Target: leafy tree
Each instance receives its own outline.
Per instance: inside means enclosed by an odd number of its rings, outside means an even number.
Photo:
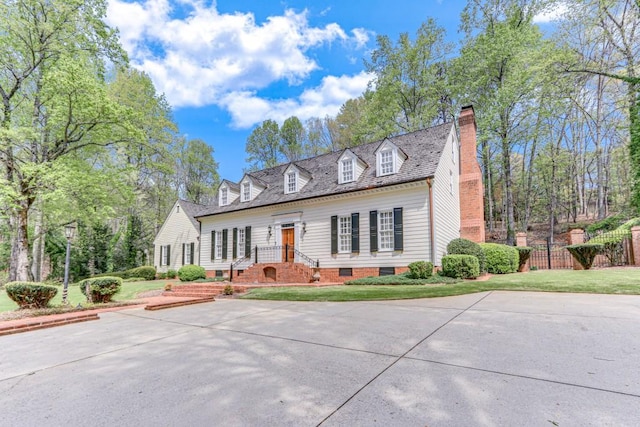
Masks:
[[[246,160],[250,163],[250,169],[255,170],[267,168],[275,166],[279,164],[281,160],[279,125],[274,121],[269,119],[264,121],[261,125],[255,128],[247,139],[246,150],[248,156]]]
[[[125,57],[118,44],[115,34],[103,21],[106,5],[102,0],[24,0],[13,2],[3,2],[0,6],[0,28],[3,38],[0,48],[0,97],[2,101],[0,120],[0,164],[3,169],[0,202],[8,207],[11,227],[13,231],[11,262],[9,274],[10,280],[30,280],[28,224],[29,212],[39,194],[43,192],[51,168],[63,158],[90,147],[103,147],[117,143],[109,132],[112,128],[126,124],[125,109],[109,97],[104,79],[105,59],[121,64]]]
[[[213,148],[201,139],[187,140],[183,138],[177,154],[177,166],[179,183],[178,186],[180,197],[197,204],[206,204],[211,202],[215,197],[216,188],[219,182],[219,176],[217,170],[218,165],[213,156]]]
[[[280,129],[280,133],[281,143],[280,148],[285,158],[290,162],[300,160],[303,154],[303,146],[305,142],[305,130],[300,120],[297,117],[293,116],[286,119]]]

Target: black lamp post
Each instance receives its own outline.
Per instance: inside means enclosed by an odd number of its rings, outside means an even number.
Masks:
[[[65,305],[68,304],[67,296],[68,294],[69,267],[70,259],[70,244],[75,234],[76,228],[73,224],[69,224],[65,226],[65,236],[67,240],[66,253],[65,264],[64,279],[62,299],[62,303]]]

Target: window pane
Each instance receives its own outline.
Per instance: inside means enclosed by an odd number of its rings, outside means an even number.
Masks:
[[[388,174],[393,173],[393,154],[391,150],[385,150],[380,153],[381,159],[381,164],[380,162],[381,169],[381,173],[384,174]]]
[[[287,174],[288,182],[288,192],[296,192],[297,190],[296,176],[295,172],[291,172]]]
[[[239,229],[238,230],[238,249],[237,247],[238,258],[244,258],[245,256],[245,229],[241,228]]]
[[[216,243],[215,241],[216,256],[217,260],[222,258],[222,232],[220,231],[216,233]]]
[[[250,183],[244,183],[243,186],[243,201],[249,201],[250,199]]]
[[[393,249],[393,211],[385,211],[383,212],[379,212],[379,250],[389,250]]]
[[[351,216],[345,217],[339,217],[339,252],[351,252]]]
[[[342,165],[343,176],[342,177],[343,182],[349,182],[354,180],[353,175],[353,164],[352,160],[343,160]]]

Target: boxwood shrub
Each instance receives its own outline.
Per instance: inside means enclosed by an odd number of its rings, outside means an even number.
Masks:
[[[206,279],[205,269],[203,267],[195,265],[186,265],[181,267],[178,272],[178,276],[181,281],[194,281],[198,279]]]
[[[105,303],[111,301],[113,295],[120,291],[123,280],[118,277],[113,277],[105,276],[103,277],[98,277],[86,279],[79,283],[79,287],[82,293],[87,297],[87,285],[89,285],[91,296],[91,300],[96,303]]]
[[[169,279],[174,279],[176,278],[178,274],[176,270],[172,269],[169,269],[166,274],[166,278]]]
[[[566,248],[571,254],[582,266],[586,270],[590,269],[596,256],[601,253],[604,247],[603,243],[586,243],[582,244],[579,244],[567,246]]]
[[[447,253],[450,255],[456,254],[465,255],[472,255],[478,258],[479,264],[480,272],[486,272],[486,266],[485,255],[479,244],[470,240],[462,238],[458,238],[449,242],[447,246]]]
[[[431,262],[419,261],[408,264],[409,273],[408,277],[415,279],[425,279],[431,277],[433,273],[433,265]]]
[[[146,280],[154,280],[156,275],[156,271],[155,267],[151,266],[143,266],[135,268],[125,271],[126,276],[125,279],[136,278],[143,278]]]
[[[480,270],[478,258],[472,255],[454,254],[452,255],[447,255],[442,258],[442,274],[448,277],[470,279],[476,279],[480,274]]]
[[[5,290],[10,299],[17,303],[20,309],[35,308],[45,308],[53,297],[57,294],[58,290],[56,287],[36,282],[10,282],[5,285]]]
[[[487,271],[492,274],[502,274],[513,273],[517,271],[519,263],[519,255],[517,250],[515,247],[502,244],[492,243],[481,243],[480,246],[484,252],[485,255]]]

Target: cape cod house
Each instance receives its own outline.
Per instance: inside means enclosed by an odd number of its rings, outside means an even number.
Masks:
[[[409,263],[423,259],[439,266],[449,241],[460,236],[477,241],[484,241],[483,200],[481,175],[476,155],[476,126],[472,107],[464,107],[459,115],[460,141],[453,122],[363,145],[246,174],[238,183],[224,180],[219,187],[217,201],[212,205],[195,209],[189,227],[199,223],[199,242],[189,249],[190,242],[173,237],[165,239],[163,234],[179,235],[168,218],[156,239],[155,264],[162,271],[166,259],[179,260],[180,256],[169,257],[170,248],[163,249],[161,245],[171,239],[181,251],[184,263],[196,263],[204,267],[209,276],[230,276],[234,282],[306,282],[312,280],[312,272],[320,272],[320,281],[336,282],[364,276],[405,272]]]
[[[178,270],[182,265],[191,264],[198,264],[200,257],[200,247],[199,243],[200,229],[200,223],[195,219],[195,215],[203,206],[183,200],[177,200],[173,206],[163,224],[159,230],[154,240],[154,264],[158,271],[165,272],[170,269]]]

